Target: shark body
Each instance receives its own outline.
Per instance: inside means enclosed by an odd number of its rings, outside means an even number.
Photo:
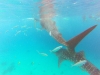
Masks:
[[[60,43],[67,46],[66,40],[64,40],[64,39],[59,31],[56,26],[55,21],[54,21],[49,18],[44,19],[46,18],[42,18],[40,22],[41,22],[41,26],[49,33],[50,33],[53,38],[54,38]]]
[[[60,43],[64,45],[67,45],[66,41],[64,39],[56,26],[56,24],[54,20],[53,19],[56,15],[56,14],[53,2],[55,1],[53,0],[41,0],[41,6],[39,8],[39,13],[40,17],[39,15],[40,19],[40,23],[43,29],[45,29],[50,35],[51,36],[54,38]]]
[[[75,48],[78,43],[90,32],[98,25],[94,25],[96,26],[93,26],[83,32],[70,40],[67,42],[65,42],[69,45],[67,46],[68,48],[67,49],[63,49],[63,48],[56,52],[55,53],[58,58],[58,67],[60,67],[61,63],[65,60],[69,60],[75,63],[79,62],[81,60],[86,60],[87,62],[81,66],[79,67],[81,67],[85,70],[91,74],[89,75],[100,75],[100,73],[99,69],[86,59],[84,55],[84,51],[76,52],[75,53]]]

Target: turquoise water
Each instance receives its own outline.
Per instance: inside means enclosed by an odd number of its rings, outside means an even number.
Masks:
[[[54,38],[50,36],[48,32],[46,30],[42,30],[42,31],[36,28],[42,28],[41,27],[40,21],[39,23],[38,21],[36,22],[32,19],[35,18],[39,19],[39,8],[38,8],[40,0],[4,0],[6,1],[0,0],[0,75],[89,75],[89,73],[85,71],[78,67],[70,67],[74,64],[68,60],[64,61],[61,65],[59,69],[58,66],[58,58],[52,53],[49,51],[51,50],[58,46],[63,45],[59,43],[54,39]],[[100,69],[100,32],[100,11],[99,0],[69,0],[64,0],[60,1],[60,0],[57,1],[55,0],[54,3],[56,9],[55,9],[58,16],[57,16],[53,19],[56,21],[57,27],[62,34],[62,35],[67,41],[85,30],[94,25],[97,24],[98,26],[80,42],[75,49],[76,49],[76,52],[78,52],[82,50],[85,52],[85,57],[90,61],[99,69]],[[48,54],[48,56],[43,56],[38,53],[37,50],[40,52],[42,52]]]

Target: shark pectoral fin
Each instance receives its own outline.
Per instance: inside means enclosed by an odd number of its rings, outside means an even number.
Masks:
[[[59,58],[58,61],[58,67],[60,67],[60,64],[65,60],[63,58]]]

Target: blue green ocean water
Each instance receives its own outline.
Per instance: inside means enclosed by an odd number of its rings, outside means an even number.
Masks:
[[[54,39],[54,38],[50,36],[48,32],[45,30],[40,30],[38,29],[42,27],[41,26],[40,22],[37,21],[37,22],[33,20],[34,18],[39,19],[39,2],[42,0],[0,0],[0,75],[89,75],[89,73],[78,67],[71,67],[72,64],[74,64],[70,61],[68,60],[64,61],[61,65],[59,69],[58,66],[58,57],[49,51],[51,50],[58,46],[63,45],[59,43]],[[100,1],[98,0],[54,0],[55,9],[58,16],[57,15],[54,19],[56,22],[58,30],[60,31],[62,35],[66,40],[67,41],[92,26],[97,24],[97,27],[90,33],[78,44],[76,48],[75,47],[76,52],[78,52],[82,50],[85,52],[85,57],[91,62],[99,69],[100,69],[100,8]],[[49,56],[41,56],[37,51],[46,53]]]

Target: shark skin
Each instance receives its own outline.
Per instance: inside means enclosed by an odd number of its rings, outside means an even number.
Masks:
[[[53,4],[54,0],[41,0],[40,4],[41,2],[41,6],[39,7],[39,11],[40,23],[43,29],[45,29],[50,35],[51,36],[60,43],[64,45],[67,45],[66,41],[62,36],[58,29],[54,20],[53,19],[57,14],[55,9],[54,6],[54,2]]]
[[[49,18],[44,19],[46,18],[42,18],[40,22],[41,22],[41,26],[48,32],[52,34],[50,35],[54,38],[60,43],[66,46],[67,46],[66,40],[64,40],[64,39],[58,29],[57,29],[55,21],[54,21]]]
[[[58,58],[58,67],[60,67],[61,63],[65,60],[69,60],[75,63],[79,62],[81,60],[86,60],[87,62],[81,66],[80,67],[87,71],[90,75],[100,75],[100,73],[99,69],[86,59],[84,55],[84,51],[76,52],[75,53],[75,48],[80,41],[89,33],[98,25],[95,25],[91,27],[86,30],[80,34],[76,36],[67,42],[65,42],[69,45],[67,46],[68,48],[67,49],[63,49],[63,48],[56,52],[55,53],[55,54]]]

